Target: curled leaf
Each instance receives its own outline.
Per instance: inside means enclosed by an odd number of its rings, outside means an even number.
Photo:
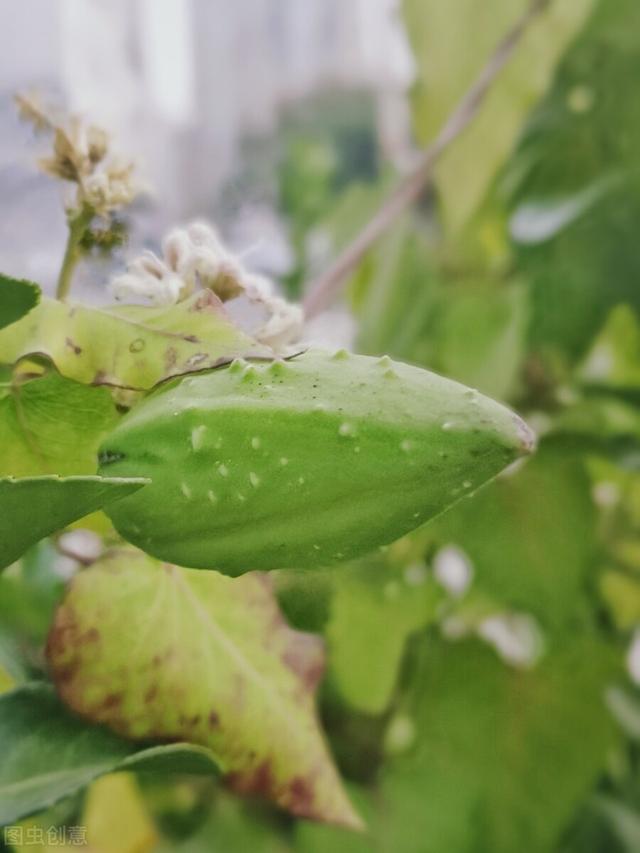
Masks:
[[[218,298],[211,291],[201,291],[183,302],[169,307],[124,306],[98,309],[46,299],[26,317],[0,332],[0,362],[11,364],[21,358],[38,354],[49,358],[63,376],[86,384],[103,385],[145,390],[170,377],[217,366],[239,356],[252,354],[256,357],[270,357],[271,351],[239,330],[226,315]]]

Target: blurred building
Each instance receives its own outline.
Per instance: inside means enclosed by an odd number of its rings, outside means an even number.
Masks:
[[[152,231],[195,216],[211,214],[222,188],[244,167],[242,141],[249,136],[268,137],[276,134],[283,111],[323,90],[370,92],[377,135],[384,156],[400,162],[407,154],[409,143],[406,92],[412,78],[412,62],[395,0],[183,0],[23,0],[5,13],[0,34],[0,201],[3,225],[0,237],[4,269],[47,282],[55,270],[64,237],[64,222],[59,210],[59,189],[39,177],[33,167],[34,150],[29,130],[16,121],[10,99],[15,90],[40,89],[115,131],[120,147],[138,158],[158,200],[147,227]]]

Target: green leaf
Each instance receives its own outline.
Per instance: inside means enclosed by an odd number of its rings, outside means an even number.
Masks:
[[[478,588],[496,601],[533,614],[547,627],[561,629],[572,620],[596,556],[595,511],[590,495],[590,482],[579,454],[560,443],[545,446],[520,469],[501,477],[482,490],[471,500],[459,504],[433,524],[431,530],[441,544],[454,544],[465,552],[473,566]]]
[[[84,787],[97,777],[117,769],[133,769],[137,771],[209,774],[216,772],[216,763],[208,750],[187,744],[177,744],[141,749],[99,726],[90,725],[69,713],[62,705],[49,685],[34,682],[0,696],[0,826],[13,823],[24,817],[46,808]]]
[[[177,305],[166,307],[125,306],[96,309],[46,299],[29,315],[8,329],[0,331],[0,362],[13,363],[24,356],[43,355],[52,361],[63,376],[85,384],[108,385],[137,389],[149,389],[165,378],[213,367],[239,356],[271,357],[271,350],[259,344],[238,329],[227,316],[218,299],[211,291],[203,290]]]
[[[440,279],[435,271],[424,232],[424,223],[408,214],[382,237],[378,246],[374,248],[361,265],[354,281],[353,292],[354,309],[358,317],[357,351],[367,354],[380,355],[384,354],[426,366],[433,363],[433,332],[436,327]]]
[[[640,10],[635,0],[599,0],[591,19],[559,64],[553,86],[533,114],[500,183],[511,209],[511,227],[521,272],[531,278],[533,298],[532,338],[536,345],[557,348],[572,359],[582,356],[612,305],[623,300],[639,308],[640,257],[637,251],[637,224],[640,213],[640,183],[638,173],[638,151],[640,147],[640,109],[632,87],[627,82],[640,74],[640,43],[637,38]],[[551,228],[558,219],[559,200],[566,210],[577,206],[577,218],[570,217],[561,229]],[[547,238],[537,243],[527,238],[544,224]],[[572,3],[551,5],[571,9]]]
[[[16,279],[0,274],[0,329],[12,324],[31,311],[38,303],[40,299],[40,287],[28,281]]]
[[[110,392],[105,388],[91,388],[63,377],[52,371],[41,377],[24,381],[17,377],[4,387],[4,396],[0,396],[0,475],[22,477],[50,473],[63,474],[92,474],[96,471],[97,448],[104,436],[114,427],[118,417]]]
[[[528,292],[522,285],[514,284],[499,289],[479,286],[475,283],[446,301],[436,333],[437,347],[434,363],[438,370],[493,397],[505,399],[514,392],[524,358],[528,318]]]
[[[324,665],[320,638],[292,630],[284,622],[266,576],[253,573],[234,580],[212,572],[190,571],[159,562],[129,547],[109,554],[88,570],[75,577],[55,619],[48,643],[48,659],[59,691],[68,705],[91,720],[108,724],[120,733],[133,738],[185,739],[212,749],[230,784],[237,792],[261,794],[297,815],[356,827],[361,824],[345,795],[319,729],[312,696]]]
[[[585,383],[608,386],[615,389],[632,390],[640,388],[640,326],[636,312],[629,305],[618,305],[611,311],[603,328],[594,341],[579,371],[579,376]]]
[[[478,208],[515,141],[528,112],[548,87],[556,65],[564,50],[585,20],[593,5],[593,0],[574,0],[569,3],[554,3],[532,24],[513,57],[494,84],[479,114],[471,126],[447,151],[436,168],[436,182],[440,193],[446,226],[450,232],[457,232]],[[489,11],[475,0],[459,0],[454,4],[443,3],[438,0],[405,0],[404,6],[408,29],[418,66],[418,82],[413,95],[414,123],[419,140],[425,145],[431,140],[475,78],[500,39],[527,6],[527,0],[494,0]]]
[[[610,652],[600,641],[574,634],[565,645],[554,649],[537,669],[527,672],[506,669],[489,650],[471,642],[448,645],[440,643],[423,647],[422,661],[414,675],[414,694],[406,709],[414,724],[416,735],[413,750],[384,770],[381,784],[384,822],[375,835],[384,838],[382,848],[397,853],[414,853],[416,838],[420,838],[420,853],[474,853],[479,850],[507,853],[520,849],[525,837],[527,853],[547,853],[554,848],[560,835],[602,770],[614,736],[603,701],[603,688],[612,669]]]
[[[387,708],[391,699],[408,637],[435,617],[442,596],[423,563],[418,561],[407,564],[403,569],[395,570],[384,556],[373,556],[359,564],[341,569],[335,576],[335,589],[327,631],[331,675],[343,698],[354,708],[365,713],[380,714]]]
[[[63,579],[55,570],[55,561],[60,555],[49,540],[44,540],[28,550],[19,561],[0,574],[0,625],[11,630],[14,637],[21,640],[21,645],[25,645],[25,641],[40,644],[44,642],[53,617],[54,610],[63,594],[65,584]]]
[[[62,478],[52,475],[19,479],[10,478],[0,479],[0,568],[6,567],[17,559],[32,545],[41,539],[113,501],[130,494],[145,485],[147,481],[140,479],[106,478],[95,476],[83,476]]]
[[[207,820],[193,835],[183,842],[177,841],[167,842],[158,848],[154,848],[154,853],[203,853],[203,851],[219,851],[223,853],[273,853],[292,853],[283,831],[274,821],[269,820],[268,816],[247,808],[245,803],[219,792],[212,804]],[[355,833],[343,833],[351,836]]]

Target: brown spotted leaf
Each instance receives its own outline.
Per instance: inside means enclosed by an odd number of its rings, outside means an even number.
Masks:
[[[160,307],[132,306],[113,306],[102,309],[64,303],[45,298],[23,318],[0,331],[0,363],[11,364],[26,356],[42,355],[51,360],[63,376],[86,384],[105,385],[145,390],[167,378],[215,366],[241,356],[269,357],[272,353],[269,348],[257,343],[232,323],[218,299],[211,291],[203,290],[177,305]]]
[[[200,572],[163,564],[132,548],[114,551],[74,579],[56,615],[48,643],[48,657],[56,687],[65,702],[77,712],[128,737],[186,741],[208,747],[216,757],[231,787],[238,792],[265,796],[295,815],[359,828],[360,821],[346,797],[319,728],[314,705],[314,692],[325,662],[320,638],[293,630],[285,624],[266,575],[250,573],[234,580],[214,572]]]

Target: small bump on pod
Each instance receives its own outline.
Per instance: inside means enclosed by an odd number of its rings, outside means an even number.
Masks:
[[[350,357],[350,353],[345,349],[343,348],[338,350],[333,354],[332,359],[337,361],[346,360]]]
[[[285,375],[289,370],[288,366],[285,361],[279,359],[272,362],[269,367],[268,370],[271,375],[276,377]]]

